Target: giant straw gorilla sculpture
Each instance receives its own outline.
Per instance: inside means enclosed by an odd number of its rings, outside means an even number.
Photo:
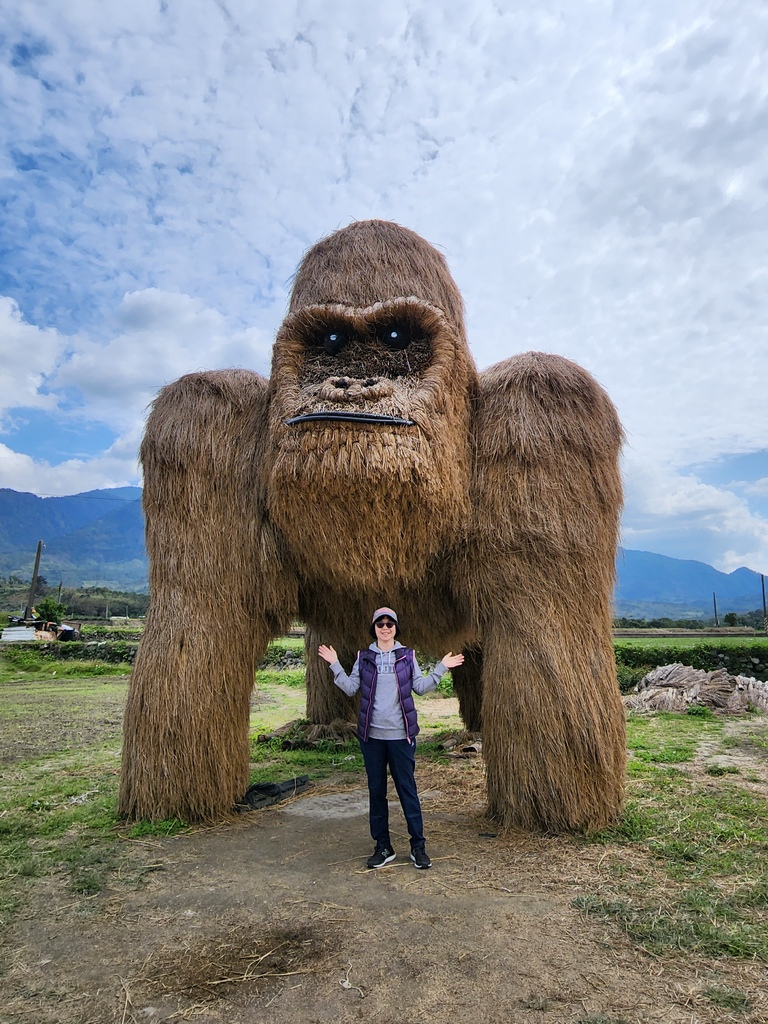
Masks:
[[[617,815],[623,799],[625,734],[611,642],[611,601],[621,488],[617,461],[623,433],[610,400],[588,373],[564,358],[534,352],[515,356],[478,374],[466,343],[462,299],[441,255],[418,235],[391,222],[362,221],[336,232],[310,249],[298,269],[287,316],[276,338],[270,380],[243,369],[190,374],[162,390],[149,417],[142,452],[151,604],[127,702],[120,809],[129,818],[213,819],[229,811],[249,785],[248,716],[255,666],[270,640],[297,616],[307,624],[307,715],[315,723],[354,718],[354,704],[336,688],[316,653],[318,642],[334,640],[347,669],[366,640],[370,609],[384,605],[396,607],[410,643],[428,654],[464,649],[467,661],[453,673],[462,715],[468,728],[483,730],[489,813],[510,825],[557,830],[600,825]]]

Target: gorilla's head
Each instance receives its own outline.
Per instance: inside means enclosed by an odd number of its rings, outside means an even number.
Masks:
[[[471,406],[477,374],[466,341],[461,297],[441,255],[418,235],[391,222],[363,220],[333,234],[309,250],[298,269],[288,314],[276,337],[270,386],[270,464],[268,468],[268,513],[284,535],[304,576],[341,583],[352,575],[364,588],[416,581],[449,540],[454,543],[466,521],[468,506]]]

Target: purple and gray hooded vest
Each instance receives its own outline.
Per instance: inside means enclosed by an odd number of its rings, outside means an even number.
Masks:
[[[414,666],[414,652],[411,648],[400,647],[396,649],[394,666],[399,700],[405,726],[406,740],[412,741],[419,732],[416,708],[414,703],[412,682]],[[358,718],[358,735],[361,740],[367,741],[371,722],[378,671],[376,661],[376,651],[369,649],[359,652],[360,704]]]

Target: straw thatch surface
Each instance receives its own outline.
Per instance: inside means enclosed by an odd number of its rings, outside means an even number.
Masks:
[[[624,721],[611,648],[611,600],[621,489],[618,468],[621,429],[609,399],[589,375],[567,360],[532,352],[477,373],[467,344],[461,297],[441,255],[418,235],[388,222],[366,220],[335,233],[308,251],[297,273],[288,315],[276,336],[270,382],[243,371],[194,375],[163,391],[150,418],[142,453],[153,603],[129,701],[121,808],[129,816],[211,817],[226,812],[247,781],[247,707],[254,659],[289,614],[307,622],[308,717],[319,725],[354,717],[354,705],[337,690],[315,652],[318,642],[334,643],[348,669],[368,638],[371,609],[385,604],[398,610],[405,642],[437,659],[449,649],[468,652],[455,684],[467,727],[483,731],[490,812],[506,824],[551,830],[602,824],[616,814],[623,798]],[[328,412],[396,417],[413,424],[316,420],[290,424],[291,418]]]
[[[493,366],[482,374],[475,426],[477,458],[472,497],[473,523],[463,580],[483,637],[483,733],[490,812],[508,823],[555,829],[601,824],[619,812],[623,799],[625,752],[624,714],[617,687],[611,635],[614,562],[622,494],[617,460],[623,435],[612,404],[596,382],[578,366],[558,357],[529,353]]]
[[[394,223],[377,220],[356,222],[318,242],[306,253],[296,273],[289,309],[290,314],[312,305],[341,305],[364,308],[388,298],[412,296],[432,302],[464,333],[463,301],[443,256],[416,233]]]
[[[279,574],[278,542],[258,513],[260,424],[265,405],[266,381],[246,371],[189,375],[162,391],[150,416],[141,453],[145,472],[144,503],[150,570],[151,602],[132,677],[125,718],[120,812],[138,818],[213,818],[229,808],[248,786],[248,715],[255,664],[274,633],[286,629],[296,602],[295,583]],[[254,571],[259,575],[259,588],[253,586]]]
[[[720,669],[709,672],[678,663],[654,668],[636,685],[637,692],[624,697],[625,706],[636,711],[685,711],[693,705],[705,706],[714,711],[737,713],[752,709],[768,710],[768,682],[741,675],[735,676],[728,673],[726,669]]]
[[[469,505],[471,400],[477,376],[462,331],[431,303],[413,297],[388,301],[360,309],[336,306],[322,311],[317,305],[289,316],[279,332],[275,346],[271,380],[268,512],[286,539],[302,577],[346,589],[351,578],[372,592],[422,579],[431,561],[451,544],[468,519]],[[427,369],[411,374],[402,372],[410,351],[389,351],[370,342],[376,325],[383,320],[403,321],[407,313],[429,341],[432,357]],[[415,421],[416,428],[371,424],[314,423],[296,427],[285,422],[292,417],[330,408],[376,413]],[[316,343],[319,320],[336,322],[354,339],[335,360],[336,374],[329,369],[318,383],[317,364],[331,361]],[[360,380],[351,369],[367,347],[370,367]]]
[[[472,645],[465,648],[463,652],[465,656],[464,664],[452,670],[452,675],[454,691],[459,701],[460,714],[468,731],[479,732],[482,728],[483,672],[483,659],[482,648],[478,645]]]

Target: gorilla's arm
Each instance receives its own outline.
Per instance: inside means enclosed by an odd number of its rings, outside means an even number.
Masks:
[[[466,584],[475,608],[483,640],[483,733],[491,813],[517,825],[555,830],[602,824],[616,815],[623,800],[625,753],[624,715],[616,681],[611,634],[614,567],[622,495],[618,459],[623,433],[611,401],[588,373],[564,358],[529,352],[495,365],[481,374],[474,420],[475,460],[472,493],[473,518]]]
[[[150,414],[142,447],[147,548],[150,561],[150,609],[132,677],[125,718],[120,813],[131,818],[181,817],[190,820],[215,818],[229,811],[248,786],[248,717],[255,662],[274,634],[282,632],[295,607],[295,585],[281,572],[282,557],[264,515],[261,448],[266,427],[266,381],[252,371],[232,370],[188,375],[161,391]]]

